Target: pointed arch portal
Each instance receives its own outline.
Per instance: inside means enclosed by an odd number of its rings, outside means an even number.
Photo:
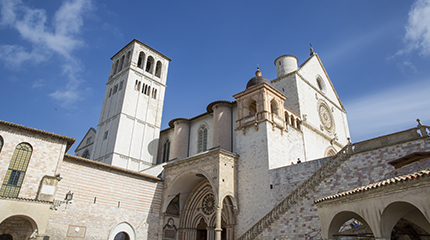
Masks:
[[[221,149],[216,149],[176,162],[171,162],[165,165],[165,189],[163,202],[164,224],[165,228],[171,226],[171,230],[177,228],[177,239],[186,240],[198,240],[202,239],[209,240],[227,240],[234,239],[235,235],[234,228],[236,221],[236,212],[237,206],[235,198],[235,193],[234,184],[220,184],[226,182],[232,183],[236,181],[236,166],[238,156]],[[173,202],[179,207],[179,214],[171,211]]]

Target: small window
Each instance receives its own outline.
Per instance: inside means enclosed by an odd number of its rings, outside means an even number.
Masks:
[[[288,112],[285,112],[285,121],[288,125],[289,119],[289,117]]]
[[[296,119],[296,123],[297,127],[296,125],[297,129],[299,129],[300,131],[301,127],[301,121],[298,119]]]
[[[119,232],[119,233],[115,235],[114,240],[130,240],[130,239],[129,235],[125,232]]]
[[[252,101],[249,105],[248,110],[249,108],[249,115],[252,115],[256,113],[257,112],[256,105],[256,101]]]
[[[114,76],[118,71],[119,60],[117,60],[115,64],[114,73],[113,72]]]
[[[124,56],[125,58],[124,54],[121,58],[121,60],[119,66],[119,70],[117,71],[121,71],[123,69],[124,63]]]
[[[144,60],[145,58],[145,54],[142,52],[139,53],[139,54],[137,66],[142,69],[143,69]]]
[[[200,128],[198,132],[198,152],[202,152],[207,150],[207,137],[208,131],[207,126],[203,124]]]
[[[170,148],[170,143],[169,139],[167,139],[164,144],[163,147],[163,155],[162,162],[167,162],[169,160]]]
[[[290,119],[290,123],[292,127],[295,127],[295,119],[293,115],[291,115]]]
[[[277,102],[273,99],[271,102],[271,106],[270,104],[272,114],[279,115],[278,112],[278,106]]]
[[[147,60],[145,71],[151,73],[151,75],[153,71],[154,59],[152,56],[149,56]]]
[[[0,196],[9,197],[18,197],[19,192],[24,179],[24,178],[31,156],[33,148],[27,143],[19,143],[15,149],[8,169],[5,176],[3,184],[0,190]]]
[[[321,76],[318,75],[316,79],[319,90],[323,93],[326,93],[326,87],[324,81]]]
[[[156,99],[157,93],[157,89],[153,89],[152,96],[152,98]]]
[[[144,95],[147,87],[146,86],[148,85],[144,84],[142,86],[142,92]]]
[[[118,89],[118,85],[115,85],[113,90],[113,94],[115,94],[116,93]]]
[[[109,96],[107,97],[111,97],[112,93],[112,87],[109,92]]]
[[[121,81],[119,85],[118,91],[122,90],[124,81]]]
[[[128,51],[127,56],[125,62],[126,63],[128,63],[130,60],[130,51]]]
[[[148,84],[146,91],[146,93],[145,94],[149,96],[150,94],[150,90],[151,88]]]
[[[140,81],[136,80],[135,85],[135,90],[140,91],[140,87],[141,83]]]
[[[103,140],[106,140],[108,137],[108,131],[105,131],[104,135]]]
[[[159,61],[157,61],[155,73],[155,76],[160,78],[161,74],[162,63]]]

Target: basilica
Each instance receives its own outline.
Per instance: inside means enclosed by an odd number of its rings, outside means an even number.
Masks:
[[[430,128],[418,120],[416,127],[357,143],[351,143],[345,109],[318,55],[311,48],[309,57],[300,63],[294,55],[282,55],[274,60],[276,79],[268,80],[259,69],[243,78],[243,90],[233,95],[234,101],[214,99],[200,115],[171,119],[168,128],[161,130],[161,123],[168,68],[171,59],[135,38],[112,57],[112,64],[97,128],[91,128],[77,146],[74,154],[66,153],[76,139],[0,120],[0,178],[2,185],[0,192],[0,239],[91,239],[132,240],[141,239],[176,240],[325,239],[402,239],[407,236],[411,239],[430,239],[430,206],[427,201],[430,191]]]

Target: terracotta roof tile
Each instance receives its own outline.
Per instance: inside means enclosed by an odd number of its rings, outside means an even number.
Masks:
[[[349,195],[356,194],[390,185],[408,181],[415,180],[419,178],[425,177],[429,177],[430,175],[430,169],[425,169],[427,170],[422,170],[417,172],[402,176],[400,176],[384,180],[364,186],[347,191],[326,197],[314,201],[314,203],[320,203],[324,201],[343,197]]]

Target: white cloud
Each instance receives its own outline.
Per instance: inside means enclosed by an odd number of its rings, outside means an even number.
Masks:
[[[32,49],[29,53],[23,46],[17,45],[0,45],[0,56],[4,61],[6,66],[12,69],[17,69],[22,63],[30,61],[35,64],[39,63],[45,60],[50,57],[50,53],[45,51],[43,53],[42,49],[36,48]]]
[[[423,81],[416,83],[394,88],[372,95],[350,101],[345,103],[352,140],[355,142],[414,127],[418,124],[415,120],[419,117],[424,125],[430,125],[430,98],[427,96],[430,91],[430,86],[427,81]]]
[[[418,0],[413,4],[409,13],[409,17],[408,22],[406,26],[406,33],[404,39],[406,45],[405,48],[397,52],[397,55],[400,55],[414,51],[418,51],[421,56],[430,56],[430,0]]]
[[[41,88],[45,87],[47,83],[46,80],[42,79],[40,79],[35,81],[34,81],[32,85],[33,90],[35,88]]]
[[[61,103],[62,106],[70,107],[74,103],[82,98],[79,93],[78,88],[82,81],[78,79],[79,74],[81,70],[79,61],[73,57],[73,51],[82,46],[83,42],[79,36],[83,23],[83,14],[91,9],[91,5],[90,0],[65,0],[52,19],[52,27],[49,28],[47,12],[43,9],[33,9],[28,7],[20,0],[0,0],[1,12],[1,25],[17,30],[23,40],[31,44],[31,49],[29,50],[20,45],[0,45],[0,59],[4,61],[6,66],[16,68],[28,61],[35,64],[48,60],[52,54],[57,54],[63,58],[62,64],[63,72],[67,77],[66,90],[58,90],[49,95]],[[59,92],[65,93],[62,96]]]

